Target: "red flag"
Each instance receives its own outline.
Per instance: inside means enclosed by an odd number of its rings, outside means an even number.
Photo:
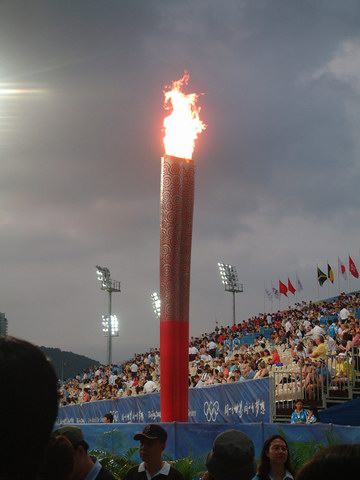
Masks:
[[[296,290],[294,286],[292,284],[289,278],[288,279],[288,285],[287,287],[289,292],[292,292],[290,293],[295,294]]]
[[[356,266],[354,262],[350,256],[349,254],[349,270],[352,275],[356,278],[359,278],[359,273]]]
[[[279,290],[280,294],[282,294],[286,296],[287,296],[288,289],[286,285],[282,282],[279,279]]]

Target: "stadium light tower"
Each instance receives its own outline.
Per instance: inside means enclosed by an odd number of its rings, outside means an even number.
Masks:
[[[102,267],[96,264],[98,279],[101,283],[101,290],[108,291],[108,311],[107,315],[102,315],[103,330],[103,334],[108,337],[108,347],[107,351],[108,355],[108,365],[110,366],[112,362],[112,336],[118,336],[118,321],[116,316],[112,314],[112,292],[121,292],[120,285],[120,281],[115,280],[111,279],[110,270],[106,267]]]
[[[160,319],[160,315],[161,303],[160,298],[157,292],[153,292],[151,295],[153,310],[155,315],[157,319]]]
[[[243,284],[239,284],[236,268],[235,266],[230,265],[222,263],[218,263],[221,279],[225,287],[225,291],[233,293],[233,325],[236,325],[235,304],[235,294],[239,292],[243,292]]]

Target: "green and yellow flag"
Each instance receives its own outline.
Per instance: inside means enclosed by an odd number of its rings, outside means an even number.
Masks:
[[[327,276],[322,270],[317,267],[317,278],[320,285],[321,286],[328,280]]]

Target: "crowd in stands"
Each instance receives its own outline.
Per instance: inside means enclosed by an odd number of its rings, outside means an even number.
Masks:
[[[294,307],[274,313],[260,314],[238,324],[225,327],[216,326],[213,332],[191,338],[189,346],[189,387],[197,388],[215,384],[221,384],[265,377],[270,375],[273,367],[292,364],[304,367],[304,385],[307,392],[311,394],[315,375],[324,375],[324,367],[320,365],[330,356],[337,357],[336,369],[333,373],[335,384],[342,381],[350,375],[348,358],[352,348],[360,346],[360,327],[357,312],[360,307],[360,291],[352,294],[342,293],[332,301],[314,302],[297,302]],[[143,354],[137,354],[130,360],[118,365],[102,366],[88,369],[75,378],[67,380],[61,388],[61,405],[89,402],[106,399],[114,399],[159,391],[160,387],[160,351],[155,349]]]

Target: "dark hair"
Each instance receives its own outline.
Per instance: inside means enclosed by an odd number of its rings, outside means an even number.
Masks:
[[[322,480],[325,478],[328,480],[337,480],[340,478],[353,478],[360,469],[360,444],[344,444],[342,445],[336,445],[323,449],[315,454],[300,470],[296,476],[296,480]]]
[[[274,440],[278,439],[282,440],[285,444],[287,448],[288,454],[284,467],[287,470],[292,474],[295,474],[291,466],[290,459],[290,454],[288,445],[285,439],[280,435],[273,435],[267,439],[264,443],[261,453],[257,471],[258,475],[261,480],[268,480],[269,474],[271,473],[271,469],[270,460],[267,454],[268,454],[271,444]]]
[[[111,423],[113,423],[113,418],[114,418],[112,413],[106,413],[104,416],[104,418],[108,419],[110,422]]]
[[[0,395],[0,411],[7,413],[2,415],[1,426],[1,434],[6,441],[1,446],[0,477],[7,477],[15,479],[26,479],[30,480],[36,477],[46,450],[57,414],[58,406],[58,392],[57,377],[51,364],[39,348],[28,342],[9,336],[0,338],[0,385],[2,385]],[[26,394],[26,400],[18,391],[20,381],[22,390]]]

